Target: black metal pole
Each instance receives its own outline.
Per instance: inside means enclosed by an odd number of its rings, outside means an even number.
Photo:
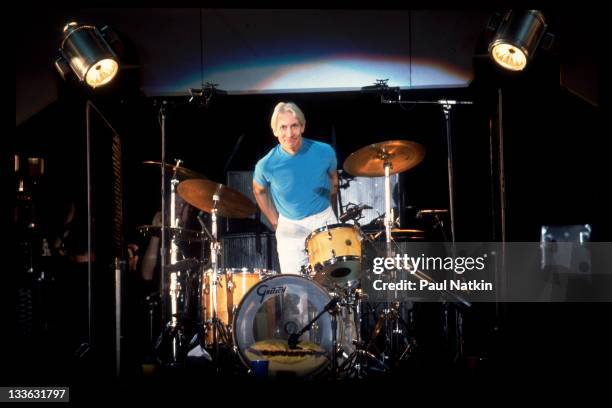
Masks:
[[[166,156],[166,137],[165,133],[166,129],[166,101],[162,100],[159,112],[160,117],[161,139],[161,234],[160,238],[161,242],[160,265],[160,290],[161,307],[162,311],[161,315],[163,319],[167,319],[167,301],[166,297],[168,289],[167,287],[166,254],[166,174],[165,170]]]

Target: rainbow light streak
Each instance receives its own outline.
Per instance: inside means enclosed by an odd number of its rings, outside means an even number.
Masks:
[[[405,57],[373,57],[369,55],[353,55],[322,58],[299,61],[271,61],[250,66],[233,64],[206,70],[204,74],[204,80],[218,85],[219,88],[234,94],[248,93],[295,92],[349,90],[357,90],[364,86],[371,85],[378,79],[389,79],[389,86],[398,86],[406,88],[422,88],[463,87],[468,86],[473,77],[472,66],[462,67],[431,59],[412,59],[412,69],[410,69],[410,60]],[[200,72],[195,72],[182,82],[166,88],[164,93],[185,93],[189,87],[200,87]]]

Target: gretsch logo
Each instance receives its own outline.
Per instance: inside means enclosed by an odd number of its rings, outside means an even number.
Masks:
[[[264,302],[265,297],[269,295],[283,294],[286,290],[286,286],[280,286],[270,287],[267,285],[263,285],[258,288],[257,289],[256,293],[260,296],[260,304]]]

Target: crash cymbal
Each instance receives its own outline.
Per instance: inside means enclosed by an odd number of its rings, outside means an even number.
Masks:
[[[212,213],[213,203],[213,195],[218,193],[219,199],[217,207],[219,215],[234,218],[247,218],[255,213],[256,209],[255,205],[250,199],[239,192],[222,184],[208,180],[200,179],[190,179],[180,182],[177,189],[178,194],[186,201],[193,206],[208,213]]]
[[[412,168],[418,164],[423,160],[425,153],[424,147],[418,143],[404,140],[393,140],[372,144],[364,147],[351,154],[344,162],[343,169],[354,176],[372,177],[385,176],[384,164],[386,159],[391,165],[390,170],[390,174],[395,174],[403,172]]]
[[[203,235],[201,231],[187,229],[178,227],[166,227],[167,234],[171,236],[180,241],[198,241],[202,240]],[[161,226],[153,225],[143,225],[137,227],[137,231],[142,234],[146,236],[161,236]]]
[[[168,176],[171,178],[175,171],[176,171],[177,176],[182,179],[206,179],[207,177],[199,173],[184,167],[178,166],[168,163],[165,164],[166,171]],[[161,162],[153,161],[144,161],[143,164],[161,166]]]

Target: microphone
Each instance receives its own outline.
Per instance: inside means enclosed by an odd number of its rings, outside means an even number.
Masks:
[[[427,215],[432,214],[430,215],[443,214],[448,212],[448,210],[446,209],[425,209],[417,212],[416,216],[417,220],[423,217],[423,215]]]
[[[345,213],[340,216],[339,219],[342,223],[350,219],[356,218],[360,216],[361,212],[365,209],[372,209],[372,207],[368,205],[358,205],[348,209]]]

